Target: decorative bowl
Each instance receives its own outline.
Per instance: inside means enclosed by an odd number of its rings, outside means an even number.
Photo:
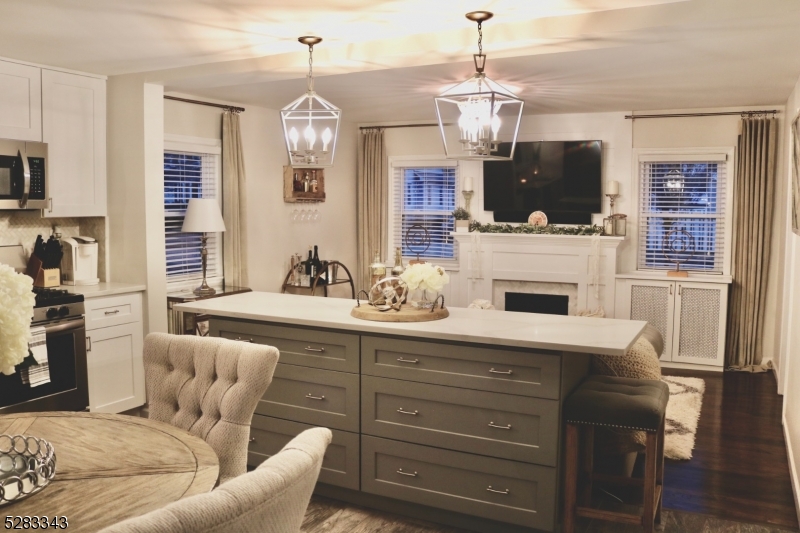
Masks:
[[[20,500],[37,493],[45,488],[54,478],[56,471],[56,456],[52,445],[47,441],[31,436],[1,434],[0,439],[0,507]]]

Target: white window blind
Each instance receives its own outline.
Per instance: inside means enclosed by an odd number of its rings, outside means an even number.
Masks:
[[[725,238],[726,215],[727,163],[719,158],[695,156],[682,161],[672,157],[659,161],[640,158],[640,175],[638,269],[643,270],[674,270],[676,264],[669,259],[682,260],[681,270],[720,274],[724,271],[727,243]],[[672,230],[684,230],[690,237],[683,233],[670,235]]]
[[[400,246],[404,257],[417,257],[416,252],[408,248],[405,238],[406,233],[411,226],[418,224],[426,228],[430,236],[430,246],[419,258],[431,260],[456,260],[456,253],[454,240],[450,234],[455,228],[455,222],[452,214],[456,206],[457,166],[397,166],[393,168],[392,237],[395,246]]]
[[[218,155],[214,154],[165,150],[164,159],[164,187],[166,266],[168,284],[172,285],[202,279],[201,254],[201,234],[180,232],[190,198],[218,198],[219,181],[218,176]],[[208,251],[207,276],[209,280],[222,276],[221,237],[219,233],[209,233],[207,244]]]

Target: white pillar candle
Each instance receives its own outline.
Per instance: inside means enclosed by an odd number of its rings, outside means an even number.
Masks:
[[[465,178],[463,188],[464,191],[473,191],[473,178],[470,176],[466,177]]]
[[[607,189],[606,194],[611,195],[618,195],[619,193],[619,182],[617,181],[610,181],[607,186]]]

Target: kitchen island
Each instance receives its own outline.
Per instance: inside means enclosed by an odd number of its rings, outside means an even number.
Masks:
[[[255,292],[177,305],[176,310],[211,315],[210,335],[276,346],[282,354],[272,384],[258,405],[251,427],[250,464],[256,465],[278,451],[289,439],[309,426],[327,426],[335,435],[326,455],[316,492],[330,497],[473,530],[489,532],[555,531],[558,525],[562,437],[561,409],[563,401],[588,372],[591,353],[623,356],[642,332],[645,322],[453,308],[445,320],[417,323],[366,322],[350,316],[353,300]]]

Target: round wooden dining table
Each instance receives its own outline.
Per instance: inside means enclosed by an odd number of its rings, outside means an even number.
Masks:
[[[133,416],[78,412],[17,413],[0,417],[0,434],[29,435],[44,439],[52,444],[56,455],[56,473],[52,482],[40,492],[22,500],[0,507],[0,517],[13,516],[66,517],[69,532],[93,532],[130,517],[141,515],[185,497],[210,491],[217,481],[219,468],[217,456],[211,447],[201,439],[168,424]]]

